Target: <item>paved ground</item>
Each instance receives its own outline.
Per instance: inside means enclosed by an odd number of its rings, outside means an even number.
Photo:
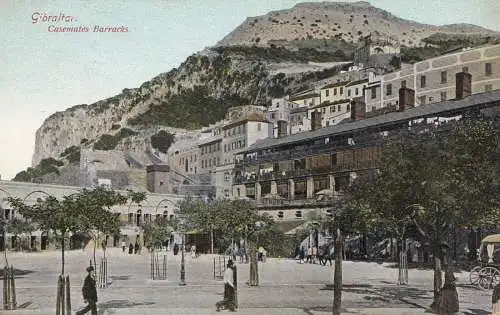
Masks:
[[[193,259],[186,257],[186,286],[179,286],[180,257],[168,253],[168,281],[153,281],[149,279],[149,254],[129,255],[112,248],[107,254],[109,262],[108,271],[112,283],[108,288],[99,290],[99,302],[100,314],[215,314],[214,303],[222,299],[223,284],[213,278],[213,256],[208,255]],[[308,264],[297,264],[294,260],[270,259],[260,265],[261,286],[249,287],[245,284],[249,274],[249,264],[238,264],[238,280],[239,314],[327,314],[331,307],[333,292],[328,285],[332,282],[334,268]],[[344,262],[342,307],[349,313],[364,314],[421,314],[432,301],[432,272],[425,270],[409,270],[409,286],[395,285],[398,271],[376,263]],[[23,310],[8,314],[29,314],[29,310],[44,310],[48,314],[54,314],[56,283],[60,268],[60,252],[29,253],[9,253],[9,261],[15,268],[33,271],[16,279],[18,305],[23,305]],[[81,287],[92,252],[73,251],[66,254],[66,272],[71,274],[73,310],[82,307]],[[466,314],[486,315],[490,309],[491,293],[464,286],[468,274],[458,274],[459,292],[462,312]]]

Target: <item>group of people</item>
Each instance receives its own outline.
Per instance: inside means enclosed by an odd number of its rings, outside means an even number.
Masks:
[[[320,264],[325,265],[328,260],[332,266],[332,258],[331,247],[327,245],[323,246],[319,246],[319,248],[316,246],[309,246],[307,250],[304,246],[296,249],[296,256],[301,264],[306,263],[314,264],[318,262]]]
[[[140,254],[141,250],[141,246],[140,246],[139,242],[136,241],[134,246],[132,243],[129,244],[128,249],[128,253],[131,254]],[[125,253],[127,246],[124,240],[121,245],[123,253],[124,251]]]

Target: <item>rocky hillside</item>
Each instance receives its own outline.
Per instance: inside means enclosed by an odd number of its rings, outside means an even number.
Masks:
[[[267,46],[278,43],[295,41],[299,44],[301,40],[314,39],[334,39],[343,40],[349,43],[357,43],[360,37],[372,34],[388,39],[406,46],[424,46],[426,38],[436,33],[478,36],[493,36],[498,37],[500,33],[469,24],[457,24],[438,26],[423,24],[399,18],[384,10],[374,7],[368,2],[361,1],[352,3],[337,2],[307,3],[298,4],[290,9],[271,12],[263,16],[249,17],[231,33],[221,40],[217,45],[224,46],[235,46],[250,45]]]
[[[271,99],[308,88],[313,82],[333,75],[347,68],[352,60],[358,38],[372,32],[392,38],[395,44],[408,45],[406,52],[413,60],[438,54],[453,44],[465,42],[472,45],[486,41],[495,34],[480,27],[468,25],[430,26],[400,19],[365,2],[347,4],[339,3],[300,4],[291,9],[270,13],[261,17],[249,18],[216,46],[190,56],[179,67],[163,73],[134,89],[124,89],[120,94],[90,105],[78,105],[50,116],[37,131],[32,163],[33,167],[19,174],[18,180],[33,180],[78,163],[79,153],[82,149],[109,150],[125,150],[145,157],[137,162],[145,165],[153,160],[157,162],[166,161],[166,149],[164,143],[171,143],[173,134],[180,135],[222,119],[229,107],[251,104],[267,106]],[[409,47],[426,43],[429,47]],[[476,34],[474,40],[464,34]]]

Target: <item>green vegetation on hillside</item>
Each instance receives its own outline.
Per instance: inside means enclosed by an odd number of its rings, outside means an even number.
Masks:
[[[24,171],[19,172],[14,178],[13,181],[24,182],[35,182],[39,183],[42,182],[42,176],[48,174],[55,173],[59,175],[58,167],[59,167],[65,164],[61,161],[52,158],[41,159],[41,161],[35,168],[29,167]]]
[[[174,141],[175,135],[167,132],[167,131],[162,130],[155,134],[155,135],[151,136],[151,143],[152,147],[158,150],[163,153],[167,153],[168,148],[169,148]]]
[[[194,89],[183,90],[180,94],[172,96],[169,100],[157,105],[153,106],[146,112],[138,116],[128,120],[128,124],[133,125],[162,125],[180,128],[195,129],[214,123],[224,117],[228,108],[233,106],[246,105],[249,101],[236,95],[227,95],[219,99],[210,96],[206,87],[202,86],[195,86]]]
[[[114,135],[104,134],[100,137],[98,141],[94,144],[93,148],[96,150],[113,150],[121,140],[134,135],[137,135],[138,133],[130,129],[126,128],[122,128],[121,130]]]
[[[336,62],[352,60],[353,55],[349,53],[346,54],[342,49],[334,50],[318,50],[314,48],[299,48],[295,51],[273,45],[271,47],[245,46],[238,46],[218,47],[214,49],[222,54],[240,55],[250,60],[260,59],[262,60],[278,62],[287,61],[304,62]]]
[[[412,63],[417,62],[436,57],[447,53],[453,50],[468,47],[474,47],[490,43],[493,44],[496,40],[488,36],[484,37],[483,36],[461,35],[454,35],[439,33],[437,33],[421,40],[427,45],[424,47],[411,47],[401,46],[401,62]]]
[[[76,163],[75,164],[80,162],[80,151],[81,153],[80,147],[76,146],[72,146],[68,148],[66,148],[64,152],[60,154],[60,157],[66,157],[66,158],[70,164]]]

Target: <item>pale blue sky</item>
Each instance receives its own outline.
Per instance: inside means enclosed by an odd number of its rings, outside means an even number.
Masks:
[[[285,9],[304,1],[284,0],[131,0],[84,1],[12,0],[0,0],[0,111],[0,174],[3,179],[10,179],[18,172],[30,166],[36,130],[47,116],[77,104],[88,104],[120,93],[123,88],[134,88],[155,76],[179,65],[189,55],[215,43],[229,33],[249,16],[262,15],[271,10]],[[372,0],[371,4],[404,18],[437,25],[462,22],[475,24],[500,31],[500,0],[465,1],[461,0]],[[56,15],[62,13],[75,16],[78,20],[70,26],[86,25],[125,26],[130,29],[130,33],[48,33],[48,23],[32,24],[31,17],[34,12]]]

